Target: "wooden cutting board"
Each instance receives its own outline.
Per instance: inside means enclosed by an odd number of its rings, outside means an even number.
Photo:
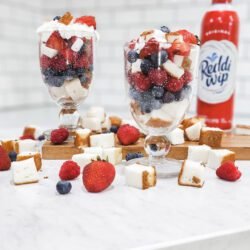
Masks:
[[[231,150],[235,152],[237,160],[250,160],[250,136],[245,136],[229,134],[224,134],[222,141],[222,148]],[[42,148],[42,153],[43,159],[71,159],[72,155],[75,154],[82,153],[83,151],[75,147],[72,142],[68,142],[62,145],[51,145],[50,142],[46,142]],[[186,142],[182,145],[172,146],[172,147],[167,157],[181,160],[186,159],[187,155],[188,147],[190,145],[198,145],[198,142]],[[123,159],[128,152],[142,152],[145,154],[143,143],[144,145],[144,139],[140,139],[135,145],[123,146],[117,143],[116,147],[122,147]]]

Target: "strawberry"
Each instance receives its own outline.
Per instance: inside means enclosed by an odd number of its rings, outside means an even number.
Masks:
[[[168,54],[172,55],[172,56],[176,54],[177,55],[188,56],[190,52],[190,46],[189,44],[184,42],[175,41],[171,44],[173,45],[167,50],[168,52]]]
[[[146,57],[158,52],[159,50],[159,43],[153,38],[149,40],[141,50],[140,53],[139,57],[142,59],[144,59]]]
[[[76,18],[74,22],[76,23],[85,24],[89,26],[93,26],[95,30],[96,28],[96,21],[94,16],[81,16],[83,17]]]
[[[182,77],[181,77],[183,81],[183,84],[186,85],[192,81],[193,77],[192,78],[192,73],[189,71],[185,70],[185,71]]]
[[[110,163],[105,161],[99,160],[90,163],[84,167],[82,179],[85,187],[88,192],[92,192],[95,193],[103,191],[111,185],[115,177],[115,167]]]
[[[68,64],[74,64],[76,62],[77,56],[78,53],[73,51],[73,50],[70,49],[72,48],[65,48],[67,49],[63,49],[60,54],[62,55],[65,60]]]
[[[122,145],[129,145],[133,144],[137,142],[140,136],[140,133],[138,129],[133,126],[129,125],[130,124],[126,124],[121,126],[120,126],[117,132],[117,137],[119,141]]]
[[[143,91],[147,91],[151,86],[151,84],[149,78],[145,76],[142,72],[138,72],[131,74],[131,79],[132,85],[134,85],[137,90],[143,92]]]
[[[11,166],[11,161],[9,157],[7,152],[4,150],[2,146],[0,146],[0,171],[2,171],[9,170]]]
[[[40,65],[43,70],[49,68],[51,61],[51,59],[45,55],[42,55],[40,58]]]
[[[74,64],[74,68],[83,68],[88,69],[90,66],[90,61],[88,57],[84,54],[78,54],[77,58]]]
[[[69,160],[69,161],[64,162],[60,169],[59,174],[60,179],[63,180],[72,180],[76,178],[80,175],[80,168],[78,164],[76,162],[72,161]]]
[[[51,142],[53,143],[51,144],[61,144],[65,141],[66,141],[69,135],[69,133],[67,129],[65,128],[60,128],[58,129],[52,130],[50,137]]]
[[[178,33],[183,36],[183,38],[184,42],[188,43],[197,44],[198,42],[198,40],[196,36],[192,33],[184,29],[183,30],[179,30],[175,32]]]
[[[171,92],[176,92],[180,91],[183,87],[183,80],[182,78],[178,79],[171,77],[165,86],[166,89]]]
[[[241,176],[241,172],[239,171],[238,167],[235,166],[234,162],[228,161],[224,163],[216,170],[216,175],[220,178],[229,181],[234,181],[238,180]]]
[[[150,70],[148,75],[149,77],[149,81],[150,79],[151,84],[158,85],[162,85],[162,86],[166,84],[168,79],[168,76],[166,71],[162,69],[153,69],[151,70]]]
[[[51,35],[46,43],[46,46],[53,49],[60,51],[64,49],[65,47],[66,49],[66,44],[63,38],[61,37],[59,32],[58,31],[54,31]]]

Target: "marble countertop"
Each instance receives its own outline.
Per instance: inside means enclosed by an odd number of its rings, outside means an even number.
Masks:
[[[44,161],[39,183],[19,186],[12,185],[11,171],[0,172],[0,250],[40,250],[71,249],[75,250],[96,249],[170,249],[177,250],[188,249],[193,250],[210,249],[235,249],[240,250],[249,249],[250,237],[250,162],[237,162],[243,174],[241,179],[234,183],[226,182],[217,178],[213,170],[207,168],[206,183],[202,189],[178,186],[176,178],[168,179],[159,179],[156,187],[144,191],[125,186],[122,166],[118,166],[115,180],[111,187],[101,193],[95,194],[86,192],[80,177],[72,182],[72,192],[65,196],[57,194],[55,186],[58,180],[58,171],[62,161]]]

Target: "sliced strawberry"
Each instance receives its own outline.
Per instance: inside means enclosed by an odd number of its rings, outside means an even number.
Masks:
[[[183,38],[184,42],[188,43],[197,44],[198,42],[198,40],[196,36],[192,33],[184,29],[183,30],[179,30],[176,32],[183,36]]]
[[[188,56],[190,52],[190,45],[188,43],[176,41],[175,42],[174,41],[172,45],[168,50],[168,52],[173,55],[177,55]]]
[[[45,55],[42,55],[40,58],[40,65],[42,69],[46,69],[49,68],[49,67],[51,63],[51,59]]]
[[[77,19],[73,22],[78,23],[85,24],[89,26],[93,26],[95,30],[96,28],[96,24],[95,17],[93,16],[81,16],[83,17],[75,18]]]
[[[156,40],[152,38],[152,39],[149,40],[145,45],[140,52],[140,55],[139,55],[141,59],[142,59],[153,54],[158,52],[159,50],[159,44]]]
[[[49,38],[46,44],[47,47],[60,51],[64,49],[65,47],[66,49],[66,43],[60,35],[60,34],[58,31],[54,31]]]

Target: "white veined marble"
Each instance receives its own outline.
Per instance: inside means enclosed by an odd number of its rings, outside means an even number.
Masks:
[[[124,186],[124,176],[120,175],[123,170],[119,167],[113,186],[100,194],[87,193],[82,184],[81,177],[72,182],[72,190],[70,194],[64,196],[57,194],[55,187],[58,177],[58,172],[61,161],[44,161],[43,170],[40,174],[40,183],[20,186],[14,186],[11,182],[11,171],[0,172],[0,250],[65,250],[106,249],[111,250],[135,248],[142,249],[186,249],[193,250],[210,249],[211,244],[204,244],[209,248],[199,248],[198,240],[210,235],[216,236],[225,234],[227,231],[242,230],[250,225],[250,162],[238,162],[243,174],[242,179],[235,183],[226,182],[218,179],[215,175],[215,171],[207,168],[207,177],[203,189],[179,186],[176,179],[166,179],[158,180],[157,187],[144,190]],[[232,236],[231,241],[225,240],[213,240],[214,245],[217,241],[220,247],[215,249],[233,249]],[[245,237],[247,233],[235,234],[236,239],[241,239],[238,250],[245,249],[246,244],[250,237]],[[193,239],[195,239],[196,248],[190,247]],[[43,176],[48,176],[48,179],[43,179]],[[183,244],[189,248],[183,248]]]

